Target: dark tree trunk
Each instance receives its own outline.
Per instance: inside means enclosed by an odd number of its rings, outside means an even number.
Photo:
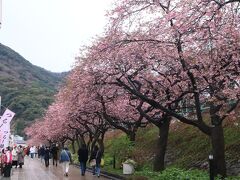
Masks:
[[[98,142],[100,150],[101,148],[102,153],[104,153],[104,144],[103,139],[99,139]]]
[[[153,170],[156,171],[161,171],[165,169],[164,159],[166,151],[168,138],[169,129],[169,125],[171,120],[172,119],[168,117],[167,119],[163,120],[162,119],[162,123],[159,127],[159,136],[157,144],[157,151],[155,159],[153,165]]]
[[[135,142],[136,138],[136,133],[131,131],[127,134],[129,138],[129,139],[131,142]]]
[[[78,136],[76,136],[76,141],[78,148],[80,148],[81,144]]]
[[[84,137],[85,136],[81,136],[79,137],[80,145],[81,147],[84,143],[85,144],[87,145],[85,140]]]
[[[220,175],[224,177],[226,176],[226,165],[225,158],[224,137],[223,128],[221,124],[217,125],[212,128],[211,135],[212,148],[214,161],[214,174],[215,176]]]
[[[90,137],[87,143],[88,150],[90,151],[91,149],[92,138]]]
[[[61,147],[63,150],[65,143],[65,141],[62,141],[61,143]]]
[[[48,140],[48,141],[50,148],[52,145],[52,141],[50,140]]]
[[[73,154],[75,154],[76,153],[75,142],[73,139],[72,144]]]
[[[97,139],[94,139],[91,144],[91,152],[92,152],[97,142]]]

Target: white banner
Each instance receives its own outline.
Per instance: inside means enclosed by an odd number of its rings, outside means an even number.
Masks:
[[[11,111],[8,109],[6,109],[0,120],[0,149],[5,148],[9,145],[10,128],[10,123],[15,114],[15,113]]]
[[[2,19],[2,0],[0,0],[0,27],[1,29]]]

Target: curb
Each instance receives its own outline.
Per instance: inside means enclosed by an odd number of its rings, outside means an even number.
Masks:
[[[107,172],[108,171],[101,170],[101,176],[112,180],[126,180],[127,178],[123,176]],[[92,172],[91,168],[87,167],[87,169],[85,169],[89,172]],[[76,164],[72,164],[74,165],[79,168],[80,168],[80,165]]]

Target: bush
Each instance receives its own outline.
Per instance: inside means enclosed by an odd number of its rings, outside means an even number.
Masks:
[[[209,175],[207,172],[198,170],[184,170],[176,168],[169,168],[167,169],[160,173],[161,172],[153,172],[148,169],[143,170],[145,171],[140,172],[136,172],[136,175],[139,175],[147,177],[151,179],[152,180],[160,180],[158,179],[165,180],[201,180],[209,180]],[[219,179],[221,178],[217,178],[215,179]]]
[[[133,154],[134,147],[131,141],[124,135],[109,142],[108,146],[112,147],[108,150],[109,155],[113,157],[114,155],[118,163],[116,164],[119,166],[121,166],[122,162],[123,162],[131,157],[132,157],[132,152]]]

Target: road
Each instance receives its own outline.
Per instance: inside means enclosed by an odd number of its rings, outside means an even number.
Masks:
[[[80,170],[76,167],[71,165],[69,171],[69,176],[67,177],[66,178],[63,174],[63,170],[61,164],[57,166],[58,167],[52,165],[52,161],[50,159],[50,165],[47,169],[43,163],[42,164],[38,158],[36,158],[32,159],[28,157],[25,157],[25,160],[24,165],[22,169],[13,167],[12,170],[12,174],[10,178],[2,177],[0,179],[3,180],[96,180],[106,180],[107,178],[102,177],[98,178],[97,176],[93,176],[92,174],[88,172],[83,176],[80,175]]]

